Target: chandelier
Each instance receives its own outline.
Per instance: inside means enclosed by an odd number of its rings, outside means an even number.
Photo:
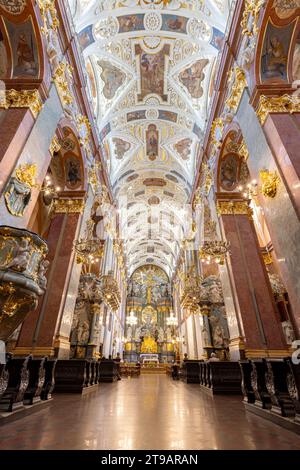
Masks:
[[[178,321],[176,317],[173,312],[170,312],[170,316],[166,318],[166,322],[167,326],[174,326],[174,327],[178,325]]]
[[[131,311],[129,315],[128,317],[127,315],[126,323],[131,326],[135,326],[137,324],[138,320],[136,316],[134,315],[134,311]]]
[[[103,242],[99,238],[94,236],[94,226],[95,224],[93,220],[89,219],[86,224],[86,235],[82,238],[75,241],[74,246],[75,251],[77,255],[77,262],[87,265],[91,269],[92,264],[99,262],[103,255],[104,249]]]
[[[199,253],[201,260],[209,264],[213,261],[218,264],[223,265],[225,260],[225,256],[229,251],[230,244],[227,242],[219,240],[214,240],[210,241],[205,241],[201,248],[200,247]]]

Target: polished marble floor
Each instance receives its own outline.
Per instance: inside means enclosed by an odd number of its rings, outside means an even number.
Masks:
[[[27,417],[0,427],[0,449],[119,449],[123,450],[140,449],[170,450],[193,449],[300,449],[300,436],[284,429],[259,417],[245,413],[240,397],[211,397],[200,391],[199,386],[175,382],[163,375],[143,375],[139,378],[128,379],[112,384],[101,384],[98,390],[82,397],[71,395],[56,395],[51,405]]]

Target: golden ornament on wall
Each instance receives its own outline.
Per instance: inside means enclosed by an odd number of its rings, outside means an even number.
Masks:
[[[260,171],[260,177],[262,184],[261,189],[261,193],[266,197],[271,198],[275,198],[277,193],[279,182],[280,184],[280,179],[276,171],[272,172],[268,170],[265,169]]]

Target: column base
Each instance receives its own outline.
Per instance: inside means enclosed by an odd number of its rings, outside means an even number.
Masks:
[[[35,357],[39,357],[43,356],[54,357],[55,355],[55,351],[53,347],[37,347],[33,348],[25,347],[17,347],[13,350],[13,354],[17,356],[26,356],[30,354]]]
[[[288,349],[245,349],[245,356],[247,359],[256,358],[265,358],[269,357],[270,358],[280,358],[287,357],[291,356],[291,351]]]
[[[230,339],[229,347],[230,359],[232,361],[236,361],[241,360],[245,358],[245,346],[243,338],[241,336],[234,338]]]
[[[57,336],[54,343],[55,356],[59,359],[69,359],[70,357],[70,342],[68,337],[61,336]]]

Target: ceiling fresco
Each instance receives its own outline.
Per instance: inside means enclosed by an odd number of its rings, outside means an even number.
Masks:
[[[186,225],[186,205],[189,200],[211,98],[212,78],[218,55],[222,47],[230,4],[229,0],[103,0],[69,0],[78,39],[87,67],[91,99],[107,163],[107,168],[119,212],[123,215],[121,219],[121,226],[127,258],[129,274],[151,259],[151,263],[163,267],[170,275],[175,265],[181,241],[189,229]]]

